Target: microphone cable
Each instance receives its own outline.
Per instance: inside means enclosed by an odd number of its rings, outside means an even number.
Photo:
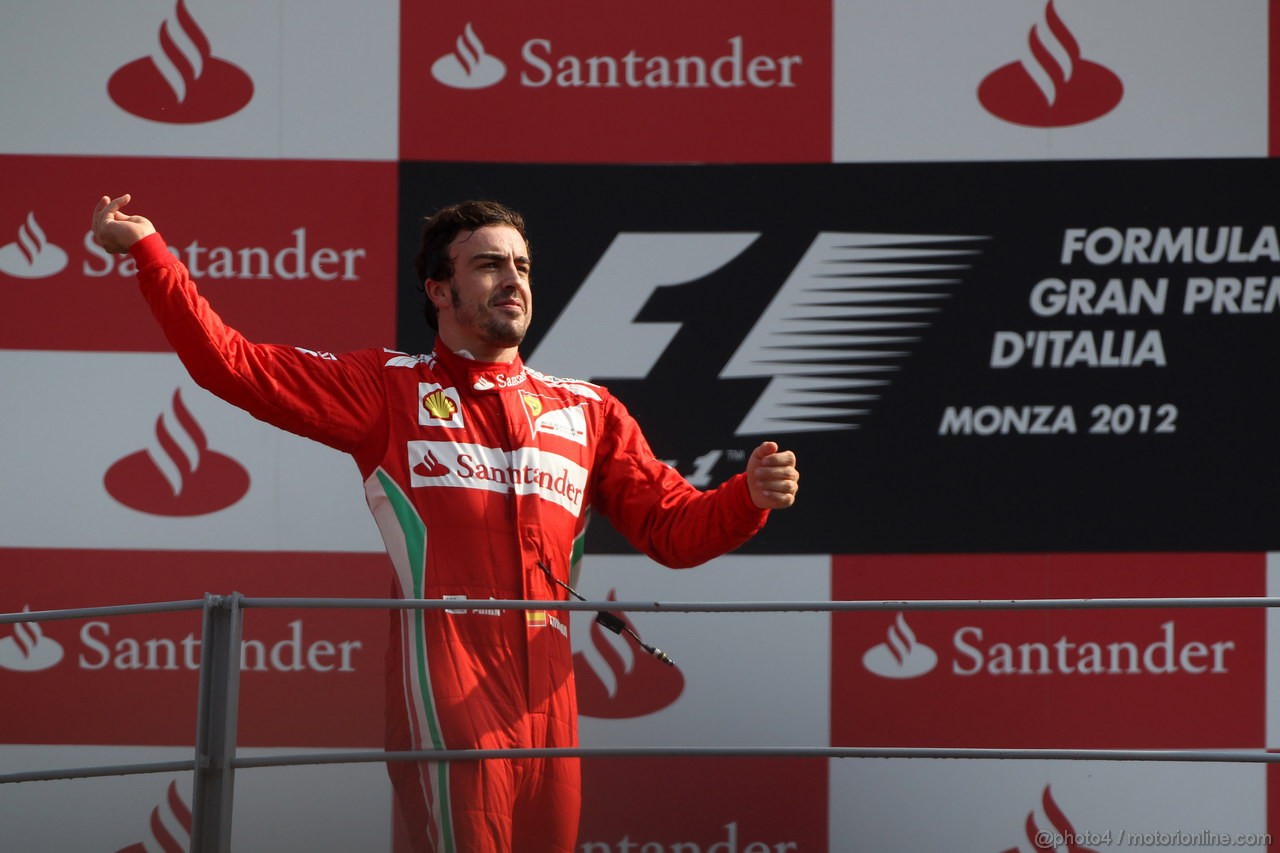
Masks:
[[[674,661],[664,652],[660,649],[644,642],[627,622],[615,613],[602,610],[597,612],[595,621],[603,627],[612,632],[621,636],[624,632],[631,637],[640,648],[660,661],[670,666],[675,666]],[[588,600],[576,591],[573,587],[554,576],[549,566],[543,560],[538,560],[537,564],[547,576],[550,581],[559,586],[580,601],[587,602]]]

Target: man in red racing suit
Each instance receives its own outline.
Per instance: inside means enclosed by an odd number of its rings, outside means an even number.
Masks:
[[[544,375],[524,366],[505,333],[526,328],[532,300],[523,227],[485,219],[445,234],[449,257],[445,278],[426,281],[429,308],[437,309],[439,335],[429,356],[374,349],[338,355],[250,342],[221,321],[149,221],[119,213],[128,196],[97,205],[94,236],[108,251],[129,251],[137,264],[142,293],[195,382],[262,420],[352,455],[364,481],[366,497],[394,566],[394,597],[458,600],[456,609],[393,611],[387,674],[387,748],[393,750],[571,747],[578,743],[568,612],[554,607],[528,611],[487,609],[487,599],[563,600],[566,594],[547,574],[566,582],[582,541],[589,508],[605,515],[636,548],[669,567],[693,566],[735,548],[761,528],[770,508],[789,505],[795,494],[794,457],[765,442],[747,469],[711,492],[701,492],[656,458],[626,408],[600,385]],[[576,758],[387,763],[414,850],[573,850],[581,798]]]

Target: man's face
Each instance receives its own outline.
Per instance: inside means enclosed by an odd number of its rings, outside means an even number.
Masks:
[[[532,296],[530,284],[530,260],[525,242],[516,229],[506,225],[491,225],[472,231],[461,231],[450,244],[449,251],[453,266],[453,275],[449,282],[451,293],[451,308],[449,321],[465,339],[474,338],[490,346],[507,348],[519,346],[528,329],[532,312]]]

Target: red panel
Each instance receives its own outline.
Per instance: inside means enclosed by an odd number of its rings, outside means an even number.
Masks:
[[[667,0],[628,5],[603,5],[582,0],[555,3],[501,0],[481,6],[402,4],[401,156],[407,159],[518,162],[829,162],[831,157],[831,4],[827,2],[785,5],[757,0],[717,0],[709,5]]]
[[[392,163],[45,157],[0,156],[8,188],[0,202],[0,283],[7,307],[0,314],[0,347],[19,349],[165,351],[169,348],[137,292],[131,259],[107,255],[91,245],[89,230],[92,208],[101,195],[132,194],[134,201],[125,212],[147,216],[197,276],[202,292],[229,322],[252,339],[336,351],[394,344],[396,255],[395,249],[396,169]]]
[[[170,745],[194,742],[201,631],[201,611],[0,625],[0,692],[8,698],[6,712],[0,716],[0,743]],[[382,610],[275,610],[245,609],[239,735],[240,746],[380,747],[383,728],[383,675],[389,616]],[[7,549],[0,551],[6,579],[0,599],[0,612],[35,611],[203,598],[205,592],[278,597],[388,597],[390,589],[390,565],[383,554],[194,552]]]
[[[1160,609],[1141,610],[913,611],[898,620],[893,612],[837,614],[833,620],[832,741],[837,745],[1065,748],[1258,748],[1264,741],[1265,612],[1261,609]],[[1086,554],[1078,555],[1012,555],[836,557],[832,596],[837,599],[999,599],[1258,596],[1265,595],[1265,557],[1251,554]]]
[[[763,851],[786,850],[821,851],[827,850],[827,760],[820,759],[700,758],[641,758],[593,759],[583,761],[583,813],[579,836],[579,850],[644,850]]]

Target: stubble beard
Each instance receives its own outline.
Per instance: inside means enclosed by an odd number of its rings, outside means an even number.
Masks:
[[[455,288],[451,287],[451,299],[455,314],[461,324],[473,327],[482,341],[493,346],[508,347],[517,347],[523,340],[527,331],[527,313],[518,318],[509,318],[497,315],[487,305],[483,306],[477,304],[463,305]]]

